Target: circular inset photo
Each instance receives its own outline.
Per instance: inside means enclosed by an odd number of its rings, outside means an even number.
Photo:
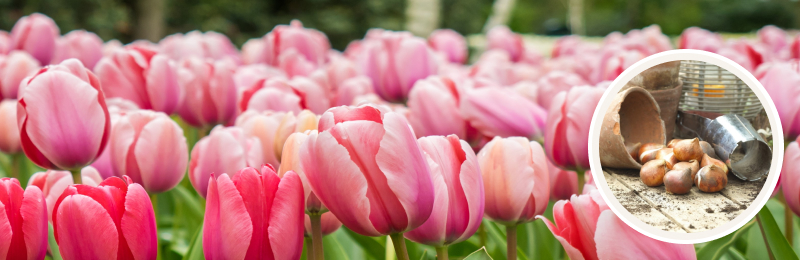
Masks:
[[[744,68],[722,56],[708,52],[692,50],[675,50],[653,55],[635,64],[621,74],[607,90],[594,114],[590,130],[590,158],[593,177],[606,202],[621,219],[638,231],[653,238],[672,243],[695,243],[706,242],[729,234],[749,221],[768,200],[776,185],[783,158],[783,136],[776,108],[759,82]]]

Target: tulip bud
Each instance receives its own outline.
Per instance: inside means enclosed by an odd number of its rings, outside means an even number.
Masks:
[[[47,170],[47,171],[34,173],[28,182],[28,186],[35,186],[41,189],[46,201],[48,213],[48,219],[52,221],[52,214],[56,202],[63,192],[70,185],[74,184],[71,174],[67,171],[61,171]],[[97,170],[90,166],[88,166],[81,169],[82,183],[91,186],[96,186],[101,183],[103,179]]]
[[[88,68],[93,69],[97,63],[103,56],[103,42],[101,38],[94,33],[83,30],[74,30],[57,39],[55,52],[51,63],[55,64],[70,58],[75,58],[79,60]],[[107,84],[102,85],[107,86]]]
[[[591,122],[591,118],[598,103],[604,92],[604,89],[593,87],[575,87],[566,92],[559,93],[555,98],[549,111],[545,133],[545,147],[547,154],[551,161],[562,168],[571,169],[589,169],[588,143],[589,137],[589,126]]]
[[[177,108],[180,97],[177,70],[174,63],[165,55],[140,47],[134,46],[115,51],[113,54],[102,59],[94,69],[103,85],[108,97],[120,97],[131,101],[143,109],[150,109],[170,114]],[[190,96],[194,94],[186,94]]]
[[[176,111],[188,124],[199,127],[230,123],[236,117],[236,107],[237,91],[232,77],[236,69],[236,64],[230,60],[209,61],[194,57],[180,61],[178,72],[178,83],[183,95]]]
[[[502,137],[521,136],[536,139],[541,138],[547,116],[547,112],[536,104],[519,95],[511,89],[507,88],[493,87],[485,87],[468,91],[460,103],[460,110],[463,116],[469,123],[483,134],[487,136],[498,136]]]
[[[550,176],[550,191],[551,189],[550,198],[552,200],[558,200],[569,199],[573,194],[577,194],[578,190],[578,174],[574,171],[568,171],[558,167],[548,160],[548,169]],[[583,176],[589,176],[592,174],[588,170]]]
[[[30,54],[42,64],[50,64],[55,51],[56,41],[60,34],[59,28],[51,18],[40,13],[34,13],[20,18],[11,30],[11,40],[13,41],[14,49],[23,50]]]
[[[177,33],[166,37],[159,42],[157,47],[162,51],[159,51],[174,60],[179,60],[190,57],[204,59],[208,58],[214,60],[221,60],[225,59],[238,64],[240,61],[240,56],[237,49],[229,39],[223,34],[211,31],[203,33],[196,30],[185,34]]]
[[[436,51],[445,54],[449,62],[462,64],[466,61],[468,54],[468,48],[466,39],[462,35],[455,31],[450,29],[440,29],[432,32],[428,37],[428,44]]]
[[[12,51],[10,54],[4,57],[0,57],[0,98],[9,99],[17,99],[21,92],[20,84],[23,80],[25,78],[33,75],[39,71],[41,67],[39,62],[27,53],[23,51]]]
[[[274,111],[299,113],[302,109],[308,109],[315,113],[321,113],[330,107],[330,101],[323,87],[308,78],[302,77],[296,77],[291,80],[275,77],[276,78],[262,79],[257,81],[251,86],[244,90],[238,102],[238,109],[241,111],[253,110],[260,111],[265,111],[270,110]]]
[[[21,151],[19,130],[17,126],[17,100],[2,100],[0,103],[0,152],[8,154],[15,154]]]
[[[30,186],[23,190],[18,180],[11,178],[0,178],[0,259],[44,259],[48,246],[47,206],[42,192],[38,187]]]
[[[524,43],[521,35],[514,33],[506,26],[495,26],[488,32],[486,36],[488,43],[488,50],[498,49],[506,51],[514,62],[518,61],[522,58],[525,51]]]
[[[245,134],[243,129],[238,127],[226,127],[218,126],[211,130],[209,135],[203,138],[196,143],[192,150],[189,166],[189,178],[194,188],[201,196],[206,197],[206,192],[208,189],[208,181],[211,174],[218,174],[227,173],[231,175],[235,175],[239,169],[247,167],[256,167],[263,164],[263,153],[259,139],[254,137],[248,138]]]
[[[786,148],[780,176],[779,184],[786,202],[786,204],[796,215],[800,210],[800,177],[799,165],[800,159],[800,147],[799,142],[795,141],[788,144]]]
[[[409,121],[415,132],[418,137],[434,135],[447,135],[454,134],[462,138],[466,138],[466,132],[467,124],[459,111],[459,92],[455,84],[451,79],[443,77],[430,77],[416,82],[414,87],[410,92],[408,101],[409,115]]]

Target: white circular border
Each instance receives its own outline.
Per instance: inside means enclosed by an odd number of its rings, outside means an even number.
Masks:
[[[756,78],[740,65],[725,57],[714,53],[704,51],[683,49],[663,52],[649,56],[637,62],[621,73],[608,88],[600,100],[591,121],[589,142],[588,146],[590,163],[594,181],[603,198],[613,212],[628,225],[637,231],[652,238],[669,243],[687,244],[702,243],[717,239],[729,234],[740,228],[753,218],[767,202],[771,196],[778,181],[784,154],[784,141],[782,128],[775,105],[764,88]],[[695,60],[710,63],[721,67],[731,72],[751,88],[759,99],[767,114],[772,129],[773,143],[773,156],[768,177],[760,193],[747,209],[734,219],[711,230],[694,233],[681,233],[662,230],[643,222],[634,216],[620,204],[610,189],[603,174],[599,156],[599,140],[601,124],[606,111],[621,88],[635,76],[647,69],[659,64],[677,60]]]

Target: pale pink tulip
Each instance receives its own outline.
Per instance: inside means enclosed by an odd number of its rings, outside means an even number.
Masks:
[[[707,51],[712,52],[716,52],[724,45],[722,37],[718,34],[711,32],[707,30],[696,27],[689,27],[682,32],[679,42],[678,47],[682,49],[694,49]]]
[[[556,165],[564,169],[577,170],[589,169],[588,143],[589,137],[589,126],[596,107],[605,90],[600,88],[585,86],[571,88],[568,92],[560,92],[554,99],[548,115],[545,133],[545,149],[550,160]]]
[[[449,62],[458,63],[462,64],[466,62],[468,51],[467,41],[462,35],[455,31],[450,29],[440,29],[432,32],[428,37],[428,44],[436,51],[445,54]]]
[[[237,64],[241,62],[238,51],[231,41],[224,35],[216,32],[210,31],[204,33],[195,30],[185,34],[178,33],[164,37],[158,44],[161,53],[165,54],[173,60],[179,60],[190,57],[201,58],[209,58],[215,60],[220,60],[227,59]]]
[[[556,166],[548,160],[548,168],[550,175],[550,188],[551,192],[550,197],[551,200],[563,200],[568,199],[574,194],[578,194],[578,176],[576,172],[564,170]],[[589,170],[584,174],[591,174]]]
[[[800,169],[798,163],[800,163],[800,146],[796,139],[788,145],[786,149],[780,176],[779,186],[778,187],[782,189],[786,202],[790,209],[797,214],[800,212]]]
[[[445,246],[466,240],[474,234],[480,225],[484,212],[484,186],[478,159],[468,144],[454,135],[446,136],[433,136],[420,138],[418,142],[428,161],[431,171],[435,192],[434,209],[426,222],[416,229],[405,233],[406,238],[416,242],[437,247]]]
[[[248,40],[243,44],[241,49],[242,63],[246,65],[255,64],[260,60],[263,55],[262,50],[263,52],[264,46],[264,40],[261,38],[253,38]]]
[[[335,99],[332,103],[336,106],[353,105],[356,97],[365,95],[374,94],[373,89],[372,81],[367,77],[363,76],[359,76],[352,78],[348,79],[341,83],[338,88],[336,94]]]
[[[210,260],[231,259],[299,259],[302,253],[303,243],[303,188],[297,174],[290,172],[280,179],[270,165],[263,165],[260,172],[254,168],[248,167],[242,169],[232,176],[221,172],[217,177],[212,175],[209,182],[203,230],[203,249],[205,258]]]
[[[181,93],[178,83],[177,70],[174,63],[166,55],[158,54],[145,48],[133,46],[117,51],[101,60],[94,69],[103,86],[108,97],[119,97],[127,99],[133,102],[143,109],[150,109],[171,114],[177,108]]]
[[[110,144],[112,164],[115,170],[116,174],[129,176],[135,182],[141,184],[150,193],[160,193],[170,190],[180,183],[186,170],[188,161],[188,146],[181,127],[166,114],[147,110],[139,110],[128,114],[120,118],[113,128]]]
[[[313,192],[319,199],[345,226],[362,235],[373,236],[402,233],[413,229],[423,224],[431,214],[434,200],[434,190],[429,168],[410,127],[405,119],[396,112],[389,112],[386,108],[364,105],[357,107],[338,107],[328,110],[320,119],[319,134],[312,132],[300,150],[301,164]]]
[[[50,64],[57,64],[64,60],[71,58],[75,58],[79,60],[88,68],[92,69],[103,56],[102,52],[104,43],[100,37],[93,33],[83,30],[74,30],[57,39],[55,52]]]
[[[46,169],[73,170],[91,164],[102,152],[106,145],[111,128],[110,116],[100,83],[96,76],[76,59],[68,59],[60,64],[46,67],[23,84],[28,83],[18,103],[17,117],[23,151],[32,162]]]
[[[773,60],[774,58],[767,48],[768,47],[745,38],[741,38],[737,40],[730,40],[727,44],[726,48],[731,49],[738,53],[745,58],[742,66],[752,72],[762,64]]]
[[[513,225],[533,221],[535,216],[542,214],[546,208],[550,193],[550,185],[548,169],[545,154],[539,143],[535,142],[529,142],[526,138],[518,137],[503,138],[495,137],[492,141],[485,145],[477,155],[485,190],[485,213],[488,218],[505,225]]]
[[[33,260],[44,259],[47,251],[48,239],[47,209],[45,199],[42,192],[39,188],[30,186],[24,190],[17,179],[9,178],[0,178],[0,259],[24,259]]]
[[[108,98],[106,101],[110,116],[112,130],[121,117],[130,112],[138,110],[140,108],[135,104],[128,100],[120,98]],[[109,141],[100,156],[90,165],[99,172],[103,179],[113,176],[121,177],[122,175],[117,174],[112,164],[110,144],[112,143]]]
[[[21,152],[20,136],[17,124],[17,100],[2,100],[0,103],[0,152],[8,154],[15,154]]]
[[[39,71],[41,67],[38,61],[24,51],[12,51],[6,56],[0,56],[0,99],[17,99],[21,91],[20,84],[24,78],[31,76]]]
[[[120,41],[116,39],[112,39],[107,42],[104,43],[102,49],[102,57],[111,56],[115,51],[124,49],[123,45]]]
[[[467,124],[461,115],[459,109],[459,91],[453,81],[448,78],[434,76],[417,82],[409,95],[408,104],[409,112],[408,119],[416,134],[419,137],[434,135],[447,135],[454,134],[462,138],[466,138],[466,132]]]
[[[13,43],[10,36],[8,32],[1,30],[0,31],[0,54],[8,54],[12,49],[13,51]]]
[[[559,92],[568,91],[574,87],[589,84],[577,74],[566,71],[555,70],[557,71],[552,71],[546,74],[537,81],[537,94],[536,92],[537,99],[536,103],[543,107],[545,110],[549,110],[551,107],[554,99]]]
[[[475,82],[475,87],[498,86],[507,86],[516,83],[514,73],[515,64],[510,60],[510,56],[504,51],[500,50],[489,50],[484,53],[476,63],[472,65],[468,74]]]
[[[290,25],[278,25],[270,32],[263,37],[263,45],[264,49],[260,52],[262,56],[258,61],[274,66],[279,66],[280,62],[280,57],[286,52],[292,49],[297,52],[308,65],[315,67],[322,65],[326,60],[326,55],[331,48],[328,39],[325,34],[317,30],[305,28],[299,20],[292,20]]]
[[[47,205],[48,219],[52,222],[52,215],[54,207],[58,199],[67,187],[74,184],[72,175],[67,171],[60,171],[48,170],[44,172],[38,172],[32,175],[27,185],[29,186],[35,186],[42,190]],[[81,169],[81,178],[83,184],[91,186],[98,186],[103,180],[103,178],[95,168],[88,166]]]
[[[280,168],[284,144],[291,134],[297,132],[303,132],[307,130],[317,130],[317,116],[305,109],[296,116],[293,112],[282,112],[268,111],[260,112],[253,110],[248,110],[237,118],[235,125],[242,128],[245,135],[249,138],[253,137],[259,139],[263,155],[262,161]]]
[[[330,62],[324,70],[325,80],[329,87],[329,91],[333,94],[340,92],[344,82],[360,75],[354,62],[340,55],[330,55]],[[369,86],[371,91],[372,88],[371,81]],[[361,76],[367,79],[367,77]]]
[[[286,77],[286,73],[277,68],[268,66],[263,64],[252,64],[238,67],[234,75],[234,81],[238,92],[242,92],[247,89],[252,88],[254,84],[264,84],[259,82],[261,80],[266,80],[277,77]]]
[[[766,64],[756,73],[761,83],[770,95],[777,109],[783,129],[784,135],[788,138],[794,138],[800,135],[800,105],[800,64],[797,60],[789,62],[779,62]]]
[[[769,51],[774,54],[778,54],[782,51],[789,45],[787,33],[779,27],[772,25],[768,25],[763,27],[757,31],[757,35],[760,43],[768,47]]]
[[[41,13],[33,13],[18,20],[10,32],[11,39],[16,50],[23,50],[29,53],[42,64],[50,64],[55,52],[56,44],[56,40],[60,34],[59,28],[51,18]]]
[[[278,77],[267,79],[262,79],[257,81],[247,89],[243,90],[238,105],[238,109],[243,112],[252,109],[258,111],[265,111],[270,110],[275,111],[299,113],[302,109],[307,109],[315,113],[321,113],[330,107],[330,100],[324,88],[311,79],[304,77],[296,77],[290,80]]]
[[[503,26],[497,26],[493,28],[486,34],[486,38],[488,46],[487,49],[497,49],[506,51],[510,56],[512,61],[516,62],[522,59],[525,49],[524,43],[521,35],[514,33],[507,26],[501,25]]]
[[[317,69],[317,65],[312,62],[307,60],[303,54],[293,48],[291,48],[281,53],[278,58],[278,67],[283,71],[290,77],[301,76],[308,76]]]
[[[236,70],[236,64],[230,60],[211,61],[194,57],[181,60],[178,71],[178,83],[182,93],[181,101],[176,112],[189,124],[195,126],[212,126],[218,124],[227,124],[232,122],[236,115],[236,106],[237,92],[233,76]]]
[[[512,88],[490,87],[485,87],[467,91],[460,101],[460,110],[462,115],[469,123],[483,134],[490,137],[497,136],[503,137],[520,136],[536,139],[541,138],[543,133],[547,112],[538,105],[517,94]]]
[[[601,52],[598,66],[592,78],[592,83],[595,84],[604,81],[612,81],[626,69],[638,61],[646,57],[646,55],[640,51],[636,50],[627,50],[619,46],[615,46],[605,49]]]
[[[96,187],[85,185],[72,185],[66,188],[55,204],[52,216],[56,240],[59,246],[59,250],[64,259],[137,259],[152,260],[156,259],[158,250],[157,229],[153,208],[149,196],[142,186],[136,183],[132,183],[129,178],[110,177]]]
[[[233,176],[240,169],[247,167],[257,167],[263,164],[263,153],[259,139],[255,138],[247,138],[243,129],[236,127],[226,127],[218,126],[211,130],[210,134],[196,143],[191,152],[191,159],[189,165],[189,179],[195,189],[201,196],[206,197],[209,183],[209,177],[213,174],[218,174],[227,173]]]

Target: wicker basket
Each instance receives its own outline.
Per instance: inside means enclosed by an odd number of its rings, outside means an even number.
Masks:
[[[749,120],[753,120],[763,109],[757,97],[753,92],[751,88],[730,72],[718,66],[699,61],[686,60],[681,61],[679,74],[683,82],[682,92],[680,103],[680,109],[687,111],[699,111],[716,114],[734,114],[739,115]]]

